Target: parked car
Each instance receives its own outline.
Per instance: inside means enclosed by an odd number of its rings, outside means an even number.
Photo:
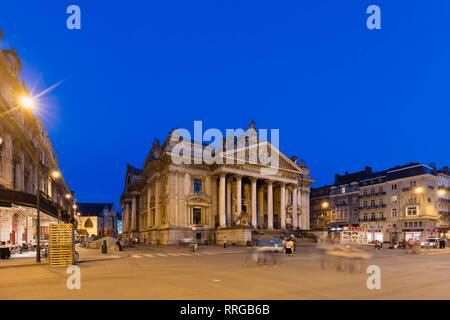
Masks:
[[[421,247],[424,248],[438,248],[439,244],[439,238],[435,237],[430,237],[425,240],[421,242]]]
[[[283,244],[281,238],[277,238],[273,237],[275,238],[269,238],[257,239],[256,242],[256,246],[260,251],[281,252],[283,251]]]

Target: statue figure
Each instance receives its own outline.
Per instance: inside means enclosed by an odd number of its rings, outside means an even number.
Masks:
[[[237,215],[236,221],[236,225],[249,225],[249,216],[247,212],[242,211],[241,213]]]
[[[150,153],[150,158],[153,160],[158,159],[161,155],[162,150],[160,144],[159,140],[156,137],[153,141],[153,145],[151,150]]]

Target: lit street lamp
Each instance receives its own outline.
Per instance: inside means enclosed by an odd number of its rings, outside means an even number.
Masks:
[[[36,175],[36,210],[37,214],[36,235],[36,262],[41,263],[40,250],[40,236],[41,238],[40,231],[40,147],[39,142],[36,145]],[[19,107],[26,109],[32,110],[36,105],[35,100],[30,95],[24,95],[18,98]]]

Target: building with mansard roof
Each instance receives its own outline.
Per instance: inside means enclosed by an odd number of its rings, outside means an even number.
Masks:
[[[209,164],[198,158],[207,146],[189,141],[181,142],[192,145],[194,151],[184,158],[194,160],[189,163],[174,163],[174,151],[181,141],[174,141],[169,136],[162,146],[156,138],[141,170],[128,164],[125,179],[124,191],[121,197],[123,238],[128,239],[138,238],[141,242],[151,244],[174,244],[184,239],[194,239],[198,242],[207,243],[221,243],[226,236],[228,243],[244,244],[251,239],[253,230],[306,230],[310,229],[309,212],[309,196],[311,182],[310,171],[305,165],[303,160],[298,164],[296,158],[290,159],[267,141],[245,139],[244,145],[238,145],[236,136],[230,149],[223,144],[213,151],[213,155],[219,155],[224,159],[235,159],[235,160]],[[259,161],[250,161],[250,155],[262,149],[267,150],[267,155],[279,159],[276,166]],[[256,130],[253,121],[246,132],[252,129]],[[237,157],[238,154],[244,155],[244,159]]]
[[[383,241],[421,239],[432,236],[450,238],[450,173],[448,167],[438,169],[433,164],[429,165],[421,163],[409,163],[373,173],[369,166],[362,171],[335,176],[335,185],[311,189],[311,203],[313,228],[317,229],[328,228],[332,231],[355,227],[359,227],[359,233],[365,237],[365,242],[371,242],[375,240]]]

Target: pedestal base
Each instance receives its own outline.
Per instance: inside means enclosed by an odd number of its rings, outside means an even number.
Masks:
[[[224,241],[225,236],[227,241],[228,246],[234,245],[245,246],[247,245],[247,242],[252,240],[252,228],[249,226],[239,226],[241,227],[224,228],[220,228],[216,230],[216,244],[223,245]]]

